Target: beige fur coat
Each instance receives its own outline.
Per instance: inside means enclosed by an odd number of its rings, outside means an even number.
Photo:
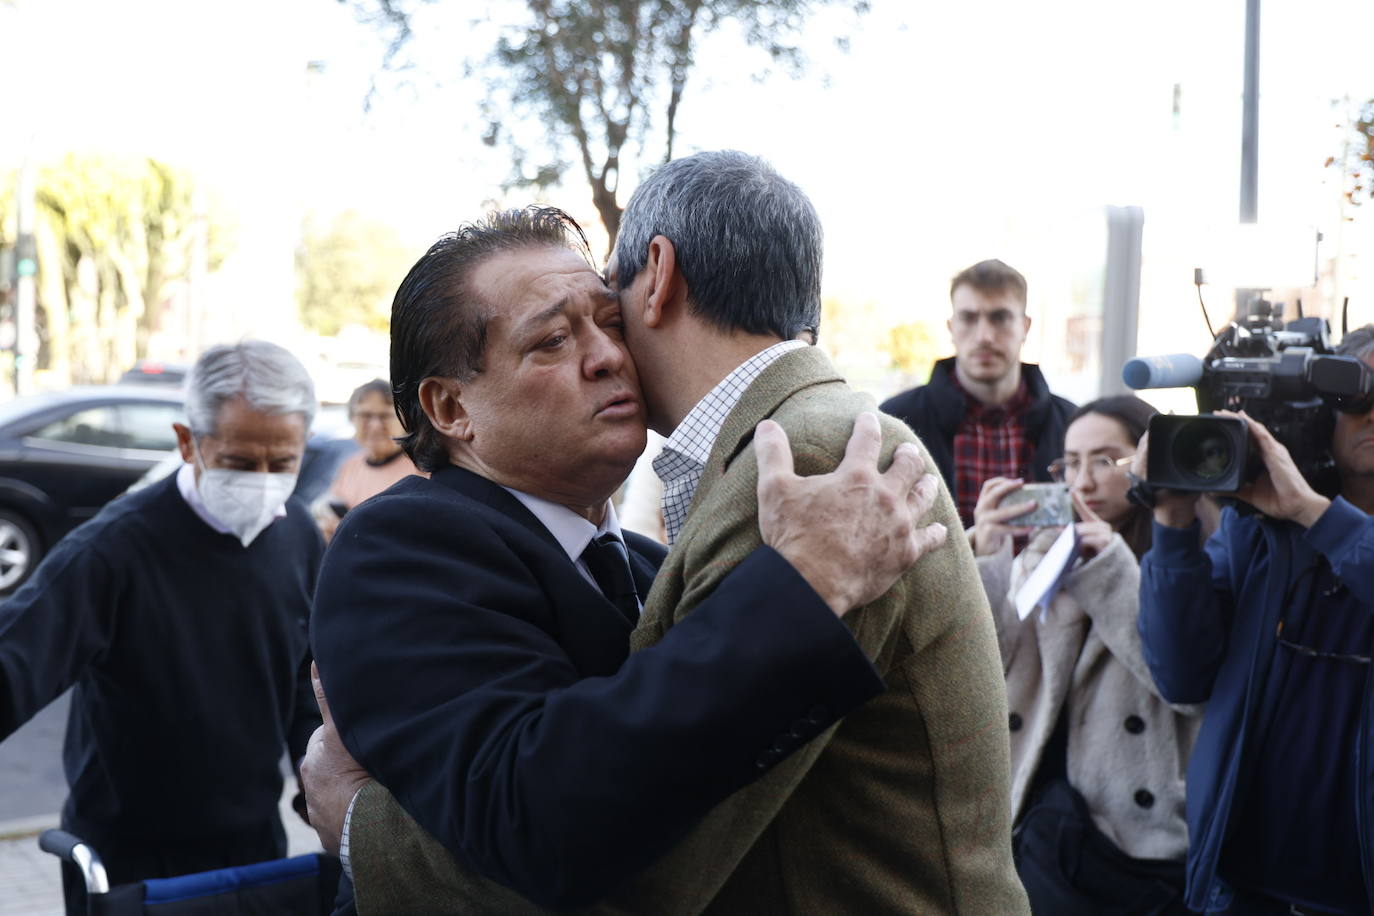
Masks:
[[[1074,569],[1041,621],[1038,609],[1023,621],[1016,616],[1014,594],[1044,556],[1061,529],[1042,532],[1013,562],[1009,543],[998,554],[977,559],[993,610],[1007,685],[1012,763],[1012,809],[1017,820],[1027,812],[1029,786],[1065,703],[1069,714],[1067,762],[1068,780],[1085,798],[1096,826],[1123,851],[1136,858],[1182,859],[1188,846],[1183,794],[1186,765],[1200,722],[1201,707],[1172,707],[1159,696],[1143,658],[1137,629],[1139,565],[1122,537],[1116,534],[1106,551]]]

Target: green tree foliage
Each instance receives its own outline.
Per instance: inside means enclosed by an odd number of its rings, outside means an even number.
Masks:
[[[890,327],[880,345],[890,358],[892,367],[921,380],[927,379],[934,363],[940,356],[943,343],[926,322],[910,322]]]
[[[593,202],[611,239],[617,234],[622,209],[616,194],[628,144],[639,150],[662,149],[663,162],[673,157],[677,118],[702,35],[732,22],[748,43],[764,51],[772,63],[795,75],[801,71],[806,61],[796,42],[812,10],[833,3],[866,12],[868,0],[601,0],[524,0],[519,20],[504,25],[490,56],[474,65],[488,75],[485,142],[510,149],[514,173],[507,187],[547,187],[559,181],[571,166],[566,157],[571,152],[592,192]],[[412,38],[412,20],[419,6],[441,0],[344,0],[389,35],[387,65],[393,65]],[[530,149],[515,128],[532,115],[547,128],[540,148]]]
[[[414,254],[391,227],[349,210],[322,224],[317,218],[307,220],[296,255],[297,297],[301,320],[306,328],[327,336],[334,336],[345,326],[353,324],[384,332],[389,328],[390,303],[400,278],[404,277],[414,259]]]
[[[223,224],[210,216],[209,207],[188,174],[151,158],[71,153],[60,160],[39,166],[37,174],[35,238],[38,252],[37,319],[40,343],[37,365],[62,381],[105,382],[147,355],[148,339],[160,328],[174,284],[190,275],[195,250],[201,251],[206,272],[216,268],[230,245]],[[3,223],[3,243],[12,244],[15,228],[12,218]],[[12,193],[5,209],[11,218],[14,210]]]

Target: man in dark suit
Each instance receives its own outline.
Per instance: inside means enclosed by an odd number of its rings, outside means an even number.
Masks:
[[[906,503],[921,470],[913,448],[901,448],[886,475],[876,473],[877,423],[864,420],[852,458],[835,478],[776,479],[780,502],[811,501],[761,518],[762,540],[658,646],[628,658],[629,636],[663,551],[644,539],[622,534],[609,500],[644,446],[644,408],[635,371],[624,347],[619,301],[590,267],[580,231],[559,211],[534,209],[497,214],[440,241],[411,269],[393,305],[392,375],[409,453],[433,478],[407,480],[351,512],[336,534],[321,575],[312,628],[321,675],[343,742],[376,782],[342,783],[351,796],[346,823],[375,826],[400,804],[471,869],[491,878],[488,901],[515,889],[531,900],[559,906],[591,902],[660,856],[713,806],[781,761],[780,731],[794,748],[885,688],[840,616],[882,593],[917,557],[943,540],[943,527],[915,530]],[[423,892],[425,860],[390,861],[375,849],[351,857],[353,871],[391,869],[395,881],[359,881],[359,912],[430,908],[431,901],[401,903],[388,889]],[[914,515],[923,514],[937,488],[930,477],[914,490]],[[332,818],[318,793],[312,809],[326,825]]]

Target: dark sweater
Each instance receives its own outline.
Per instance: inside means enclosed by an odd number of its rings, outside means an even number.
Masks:
[[[297,500],[245,549],[234,536],[216,533],[188,507],[173,477],[114,502],[59,542],[22,589],[0,606],[0,740],[75,683],[63,756],[70,794],[63,812],[63,825],[94,842],[115,839],[168,846],[259,831],[276,820],[282,782],[279,762],[284,750],[297,760],[319,719],[308,677],[307,621],[323,546],[313,523]]]
[[[904,421],[925,445],[939,469],[951,493],[957,492],[952,442],[967,411],[966,397],[954,381],[955,357],[936,361],[928,384],[898,394],[882,403],[880,410]],[[1048,464],[1062,455],[1064,437],[1069,417],[1076,408],[1073,403],[1050,392],[1046,380],[1037,365],[1021,363],[1021,369],[1031,400],[1031,405],[1023,420],[1027,436],[1034,449],[1031,472],[1036,480],[1049,481]]]

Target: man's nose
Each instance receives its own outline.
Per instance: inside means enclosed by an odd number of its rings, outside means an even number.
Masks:
[[[624,366],[626,355],[623,343],[615,339],[603,329],[597,326],[588,333],[584,361],[584,372],[590,378],[616,373]]]

